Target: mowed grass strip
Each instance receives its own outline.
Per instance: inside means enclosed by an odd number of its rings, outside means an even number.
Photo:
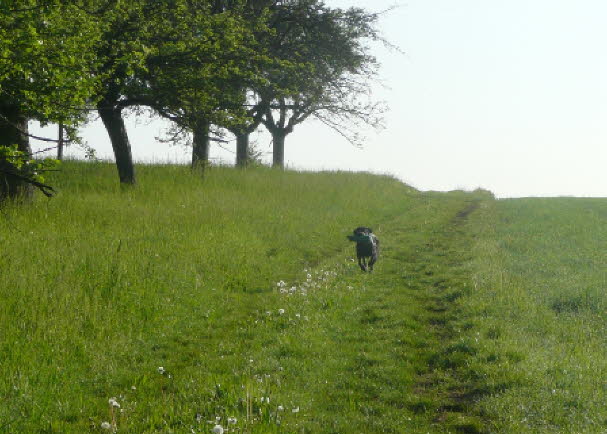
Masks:
[[[491,421],[486,431],[505,433],[533,432],[538,433],[574,432],[579,433],[604,432],[607,428],[607,388],[604,381],[607,376],[607,358],[605,354],[605,329],[607,318],[607,299],[605,294],[607,254],[607,199],[507,199],[489,203],[471,217],[470,226],[476,233],[473,268],[475,296],[467,299],[465,309],[473,320],[471,326],[475,333],[475,354],[469,359],[470,371],[485,384],[485,394],[475,407]]]
[[[451,327],[455,299],[466,292],[467,276],[452,272],[456,263],[461,267],[470,258],[459,239],[460,233],[451,229],[459,225],[457,214],[482,198],[466,193],[446,195],[422,195],[398,217],[382,225],[376,231],[382,242],[382,256],[373,274],[362,274],[352,259],[353,245],[337,259],[331,259],[313,271],[307,270],[299,282],[286,282],[285,289],[277,286],[277,291],[283,295],[281,313],[275,309],[260,313],[258,328],[275,327],[277,332],[263,347],[261,354],[251,359],[261,386],[274,404],[266,407],[275,423],[273,431],[269,426],[262,426],[258,432],[386,433],[441,432],[476,429],[483,424],[481,418],[467,413],[469,403],[454,393],[462,390],[452,366],[442,366],[435,362],[454,339]],[[428,248],[428,238],[452,249],[444,251],[436,246]],[[450,407],[456,401],[458,409]],[[449,390],[444,386],[449,381]]]

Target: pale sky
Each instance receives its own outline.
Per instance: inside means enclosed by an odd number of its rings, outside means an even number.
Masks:
[[[356,149],[335,132],[312,120],[300,126],[286,140],[285,156],[288,167],[305,170],[338,169],[391,174],[420,190],[489,189],[499,197],[543,196],[590,196],[607,197],[607,176],[604,172],[607,157],[607,0],[400,0],[326,0],[327,5],[343,7],[358,6],[378,12],[396,4],[398,8],[381,17],[380,26],[384,37],[401,49],[404,54],[374,46],[374,52],[382,66],[380,73],[384,86],[375,85],[375,98],[386,101],[390,109],[386,116],[386,129],[380,133],[368,130],[365,149]],[[157,143],[155,137],[161,134],[161,123],[130,119],[128,127],[135,159],[139,161],[188,162],[191,150]],[[112,159],[110,140],[99,121],[83,130],[84,139],[96,149],[99,157]],[[234,155],[214,146],[211,155],[218,161],[233,161]],[[271,146],[268,134],[258,134],[257,141],[260,150],[270,152]],[[235,143],[226,146],[233,151]]]

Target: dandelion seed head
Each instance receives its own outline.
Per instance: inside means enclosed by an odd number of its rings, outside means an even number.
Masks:
[[[237,418],[233,417],[230,417],[227,420],[229,425],[230,424],[236,424],[237,422]]]
[[[222,434],[224,433],[224,429],[221,425],[217,424],[213,427],[212,432],[215,434]]]
[[[110,430],[112,427],[110,423],[106,421],[105,421],[101,423],[100,428],[106,430]]]

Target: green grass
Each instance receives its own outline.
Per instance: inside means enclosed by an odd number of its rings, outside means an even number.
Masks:
[[[478,237],[474,252],[474,278],[475,296],[467,300],[477,337],[478,353],[470,361],[472,371],[491,387],[491,394],[478,404],[478,409],[491,421],[490,430],[494,432],[604,432],[607,427],[607,390],[604,379],[607,374],[604,331],[607,318],[606,277],[607,201],[603,199],[560,199],[527,199],[498,201],[487,206],[472,218],[471,227]]]
[[[259,170],[242,172],[214,167],[204,180],[181,167],[139,167],[140,187],[122,192],[115,186],[113,166],[68,163],[52,182],[62,192],[51,201],[41,200],[31,207],[4,209],[1,222],[2,270],[0,277],[0,338],[2,378],[0,384],[2,429],[16,431],[80,432],[114,419],[120,429],[134,432],[208,430],[207,421],[233,416],[253,431],[266,432],[277,427],[276,399],[283,395],[284,424],[297,423],[313,404],[298,398],[298,380],[293,383],[294,391],[257,381],[257,376],[273,374],[270,380],[288,383],[278,375],[279,364],[307,363],[310,353],[282,347],[282,343],[294,340],[307,315],[311,324],[318,324],[317,313],[304,302],[299,306],[279,292],[275,282],[286,280],[291,285],[303,280],[307,269],[315,275],[327,258],[344,263],[345,234],[357,225],[376,221],[379,235],[383,224],[408,210],[419,193],[391,178],[343,173],[308,174]],[[341,295],[331,288],[325,298],[305,298],[333,307]],[[112,414],[107,403],[114,396],[122,405],[120,414]],[[272,391],[271,407],[255,401]],[[161,365],[169,372],[163,376],[156,371]],[[349,273],[360,278],[350,262]],[[300,316],[293,320],[293,310],[301,310]],[[287,371],[293,377],[303,379],[299,373]],[[288,314],[278,316],[278,309],[285,309]],[[291,412],[297,404],[302,413]]]
[[[234,433],[296,433],[598,432],[606,430],[604,330],[607,305],[604,294],[607,201],[561,199],[495,200],[486,192],[421,193],[389,177],[347,173],[302,173],[259,169],[243,171],[213,167],[203,178],[180,166],[138,166],[139,186],[120,190],[113,165],[68,162],[50,181],[61,193],[50,201],[39,197],[33,205],[4,207],[0,215],[0,432],[142,432],[209,433],[217,422]],[[354,247],[345,237],[357,225],[371,225],[382,241],[382,255],[373,274],[361,273],[353,259]],[[110,406],[113,397],[121,408]]]

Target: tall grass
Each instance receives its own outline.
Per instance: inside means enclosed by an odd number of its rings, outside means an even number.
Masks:
[[[263,419],[259,401],[253,402],[253,391],[264,384],[254,379],[251,358],[277,336],[254,331],[255,318],[269,310],[274,316],[284,303],[275,284],[281,280],[292,282],[345,248],[344,235],[360,224],[375,225],[380,235],[382,223],[407,210],[418,193],[392,178],[350,173],[298,173],[260,169],[245,171],[214,167],[203,177],[177,166],[138,166],[140,186],[122,191],[116,186],[114,168],[108,164],[67,163],[50,181],[61,192],[51,200],[39,199],[33,206],[4,208],[0,217],[0,372],[0,432],[81,432],[103,426],[134,431],[186,431],[205,424],[216,415],[239,414]],[[122,407],[113,407],[107,399],[115,397]],[[233,400],[221,400],[231,387]],[[278,330],[286,317],[276,317]]]

